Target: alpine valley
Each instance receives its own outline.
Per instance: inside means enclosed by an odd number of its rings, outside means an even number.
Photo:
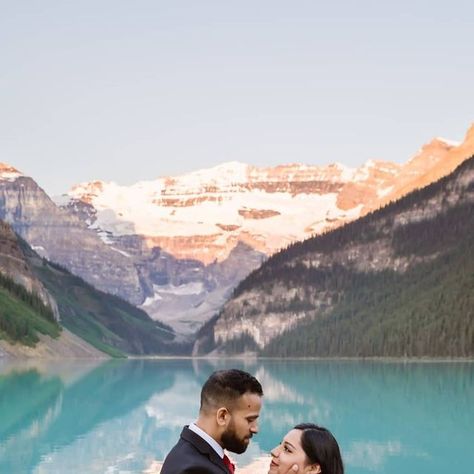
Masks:
[[[424,327],[418,320],[414,301],[421,305],[423,291],[433,287],[424,277],[437,275],[443,258],[449,260],[454,249],[468,246],[466,234],[441,231],[445,237],[452,234],[449,246],[440,236],[439,217],[454,212],[450,225],[454,227],[460,207],[472,208],[469,171],[470,158],[474,153],[474,126],[461,144],[437,138],[421,148],[412,159],[401,165],[382,161],[370,161],[355,170],[336,163],[323,167],[292,164],[263,169],[234,162],[180,176],[143,181],[127,187],[100,181],[79,184],[63,195],[52,199],[33,180],[7,164],[0,165],[0,219],[9,224],[4,232],[16,232],[26,275],[14,271],[13,282],[32,291],[51,312],[46,318],[51,324],[62,325],[99,350],[114,354],[187,353],[199,330],[194,354],[250,351],[270,355],[424,355],[429,342],[402,344],[395,321],[409,322],[421,333]],[[459,351],[450,348],[446,355],[464,355],[472,350],[472,335],[461,318],[455,331],[465,328],[467,337]],[[353,350],[354,341],[360,342],[357,331],[340,339],[350,325],[370,340],[382,341]],[[314,344],[314,334],[320,334],[322,324],[330,328],[331,347]],[[371,294],[375,304],[392,301],[362,317]],[[98,301],[82,312],[78,310],[82,300]],[[135,329],[127,337],[127,325],[131,320]],[[405,293],[405,285],[420,295]],[[436,236],[441,243],[438,247],[430,240]],[[302,330],[308,343],[300,344]],[[54,339],[55,328],[45,331]],[[418,231],[427,238],[418,242]],[[79,297],[71,306],[69,296]]]
[[[164,353],[168,354],[187,349],[173,342],[174,336],[172,329],[151,319],[146,313],[118,297],[99,291],[65,269],[42,258],[20,237],[16,235],[7,223],[0,221],[0,356],[27,357],[65,357],[82,358],[114,356],[121,357],[130,354],[138,355]]]
[[[338,227],[438,179],[454,170],[462,161],[474,153],[474,128],[470,129],[463,143],[457,144],[441,139],[435,139],[421,148],[412,159],[402,165],[379,161],[370,161],[360,168],[354,170],[338,164],[321,167],[296,164],[267,168],[259,168],[239,163],[231,163],[177,177],[144,181],[128,187],[99,181],[78,185],[56,201],[65,212],[81,221],[101,239],[97,252],[98,268],[77,268],[62,257],[58,261],[99,288],[119,295],[171,326],[179,333],[191,334],[220,309],[235,287],[247,274],[259,267],[265,258],[292,243]],[[118,257],[123,268],[119,278],[110,278],[106,258],[102,258],[104,245],[109,251],[103,255],[114,253],[114,268],[119,272]],[[125,273],[127,286],[118,282]]]

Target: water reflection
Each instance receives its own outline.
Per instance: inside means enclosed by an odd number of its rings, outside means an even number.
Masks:
[[[158,372],[143,361],[135,361],[128,363],[110,361],[87,372],[78,380],[68,384],[58,375],[43,374],[39,371],[31,368],[24,372],[12,371],[0,377],[0,410],[2,422],[0,432],[0,472],[30,472],[37,466],[65,447],[79,440],[86,440],[87,435],[110,420],[121,418],[146,402],[154,394],[167,389],[171,386],[173,374],[167,370]],[[86,450],[95,448],[99,453],[102,447],[99,443],[94,446],[90,445]],[[108,433],[107,438],[114,439],[115,433]],[[95,453],[91,452],[85,459],[93,458]]]
[[[228,367],[242,368],[254,374],[262,383],[265,393],[259,433],[245,454],[238,456],[238,464],[243,467],[268,452],[294,424],[303,421],[312,421],[329,427],[340,442],[348,473],[376,472],[393,473],[400,471],[419,474],[451,470],[455,458],[457,473],[471,472],[474,417],[474,363],[414,363],[295,361],[181,360],[133,360],[96,363],[50,364],[34,366],[0,365],[0,472],[36,473],[83,472],[91,473],[142,472],[154,462],[163,458],[176,441],[183,425],[195,419],[198,410],[200,386],[214,369]]]

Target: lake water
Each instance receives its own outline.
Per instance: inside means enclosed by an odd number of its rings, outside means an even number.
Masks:
[[[474,474],[474,363],[417,363],[342,361],[290,361],[262,360],[249,362],[229,360],[132,360],[125,361],[53,363],[49,362],[8,363],[0,360],[0,473],[133,473],[152,472],[177,440],[182,426],[195,419],[198,409],[200,387],[210,373],[217,368],[238,367],[253,373],[262,383],[265,393],[259,432],[244,455],[236,456],[239,467],[243,467],[266,455],[295,423],[306,421],[315,422],[329,428],[340,442],[347,474],[367,473],[420,474],[444,473]]]

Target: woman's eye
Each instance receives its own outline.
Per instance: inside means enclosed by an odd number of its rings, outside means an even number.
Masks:
[[[284,451],[287,452],[291,452],[289,448],[286,446],[284,446]]]

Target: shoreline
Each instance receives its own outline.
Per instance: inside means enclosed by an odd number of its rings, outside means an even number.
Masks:
[[[375,362],[400,362],[409,363],[424,362],[428,363],[435,362],[442,362],[444,363],[451,362],[455,363],[460,362],[474,362],[474,357],[454,357],[450,358],[442,357],[438,358],[434,357],[384,357],[380,356],[362,357],[273,357],[261,356],[263,357],[249,356],[176,356],[154,355],[144,355],[142,356],[127,356],[126,360],[232,360],[255,361],[264,360],[287,361],[326,361],[358,362],[362,361]]]

